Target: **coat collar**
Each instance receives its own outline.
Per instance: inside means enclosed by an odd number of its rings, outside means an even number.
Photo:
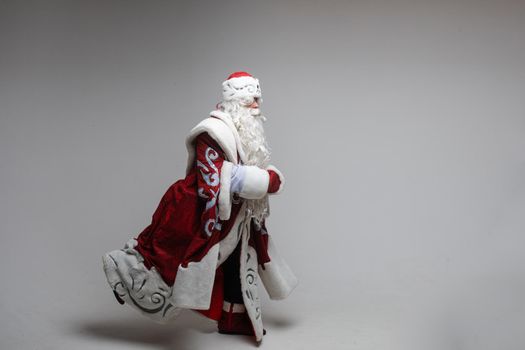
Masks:
[[[223,121],[229,128],[232,132],[233,136],[234,136],[237,147],[237,151],[240,159],[242,163],[246,163],[246,156],[244,152],[241,140],[239,135],[237,129],[234,124],[232,118],[230,114],[223,111],[217,110],[213,110],[215,111],[210,112],[210,116],[217,118]]]

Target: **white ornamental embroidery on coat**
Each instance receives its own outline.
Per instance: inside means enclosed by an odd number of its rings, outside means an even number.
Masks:
[[[209,187],[216,187],[220,184],[220,177],[219,172],[213,161],[217,159],[220,155],[213,148],[209,147],[205,150],[205,155],[207,166],[198,160],[197,161],[197,165],[203,179]],[[202,198],[208,199],[205,209],[205,212],[215,206],[218,195],[218,190],[214,190],[211,188],[208,189],[209,194],[205,193],[205,189],[199,186],[198,191],[198,195]],[[218,211],[216,217],[208,219],[204,226],[205,231],[208,236],[211,236],[213,228],[220,230],[220,225],[218,222]]]
[[[255,319],[258,320],[261,316],[260,300],[258,298],[256,289],[258,284],[257,283],[257,273],[254,267],[249,267],[246,271],[246,290],[244,291],[247,298],[255,311]],[[251,255],[248,251],[247,256],[246,264],[248,265],[250,263]]]
[[[133,238],[126,245],[124,249],[119,250],[115,250],[103,256],[103,266],[108,281],[116,296],[118,296],[120,303],[125,303],[139,310],[149,317],[159,322],[163,322],[177,315],[179,310],[168,300],[172,292],[170,287],[162,280],[162,278],[155,268],[147,269],[143,263],[143,258],[134,248],[137,244]]]
[[[261,311],[261,302],[258,293],[258,265],[257,254],[254,248],[248,244],[251,234],[250,229],[251,217],[249,211],[246,211],[243,221],[239,227],[239,231],[242,237],[241,246],[240,269],[241,288],[243,293],[243,302],[246,307],[247,313],[252,323],[255,333],[257,339],[260,340],[263,334],[263,329]]]

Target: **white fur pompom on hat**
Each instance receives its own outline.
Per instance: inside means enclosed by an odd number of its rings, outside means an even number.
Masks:
[[[261,98],[261,91],[260,87],[259,80],[254,77],[250,74],[246,72],[239,71],[231,74],[222,84],[223,88],[223,101],[245,100],[249,100],[255,98]]]

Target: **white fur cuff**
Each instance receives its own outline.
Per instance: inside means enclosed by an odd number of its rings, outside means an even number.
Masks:
[[[244,166],[245,170],[245,174],[244,181],[241,192],[238,194],[242,197],[248,199],[259,199],[264,197],[267,193],[268,188],[269,184],[269,175],[268,171],[257,167],[258,166]]]
[[[284,187],[285,182],[285,178],[284,176],[275,166],[271,165],[269,166],[268,166],[267,170],[271,170],[275,172],[279,177],[280,183],[280,185],[277,191],[273,193],[269,193],[272,195],[273,194],[277,194],[281,193]]]
[[[231,198],[232,198],[230,189],[231,187],[231,180],[233,164],[228,161],[224,161],[221,168],[220,177],[220,190],[218,200],[219,218],[222,220],[229,220],[231,213],[231,204],[232,206]]]

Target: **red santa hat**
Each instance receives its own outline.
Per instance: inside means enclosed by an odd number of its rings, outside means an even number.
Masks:
[[[228,77],[222,84],[223,88],[223,101],[245,100],[249,100],[255,98],[261,98],[261,91],[260,87],[259,80],[254,77],[250,74],[246,72],[242,71],[231,73]]]

